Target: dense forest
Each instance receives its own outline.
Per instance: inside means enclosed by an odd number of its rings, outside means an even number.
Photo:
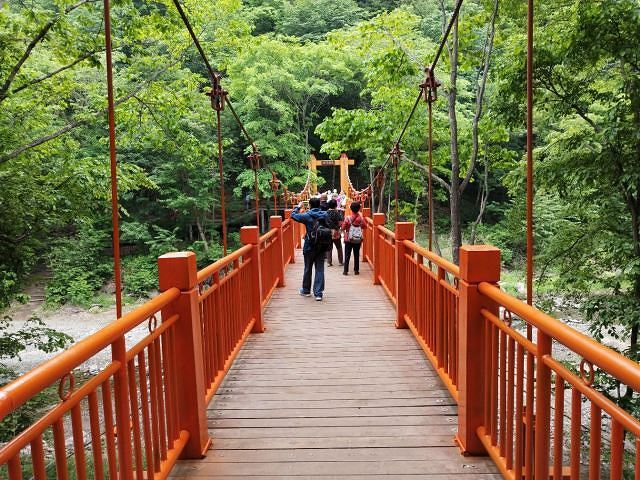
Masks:
[[[536,1],[535,72],[535,187],[536,301],[574,299],[595,338],[618,339],[628,355],[636,358],[640,317],[640,4],[639,0]],[[385,159],[411,107],[454,5],[450,0],[224,0],[209,2],[186,0],[182,3],[204,48],[245,125],[273,170],[295,192],[305,184],[309,154],[335,159],[343,151],[357,162],[350,175],[356,185],[366,186]],[[23,298],[22,289],[34,271],[51,272],[45,295],[49,304],[91,305],[98,291],[111,280],[109,163],[106,101],[103,3],[96,0],[0,0],[0,310]],[[125,292],[132,298],[144,296],[156,286],[155,258],[168,250],[193,249],[203,265],[222,253],[215,113],[206,94],[211,86],[204,66],[171,1],[118,0],[112,9],[121,237],[126,248],[123,277]],[[502,248],[505,269],[520,274],[524,253],[525,63],[526,3],[509,0],[466,0],[435,74],[442,84],[434,109],[434,166],[436,249],[456,261],[460,243],[490,243]],[[427,218],[427,107],[422,101],[405,135],[399,171],[400,218],[415,221],[424,235]],[[231,246],[237,245],[237,229],[254,221],[243,202],[253,189],[253,174],[246,159],[250,147],[227,108],[221,113]],[[373,207],[382,212],[395,210],[391,171],[387,171]],[[271,205],[270,171],[259,170],[260,193],[265,205]],[[322,170],[318,182],[328,188],[338,187],[332,170]]]

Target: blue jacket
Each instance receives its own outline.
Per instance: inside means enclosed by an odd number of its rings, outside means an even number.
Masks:
[[[307,232],[311,230],[316,219],[317,220],[324,221],[326,218],[327,212],[323,211],[319,208],[314,208],[304,213],[299,213],[299,207],[295,207],[292,213],[291,218],[296,221],[305,225]],[[305,236],[305,241],[303,249],[303,253],[308,253],[312,251],[312,247],[308,239],[308,232]]]

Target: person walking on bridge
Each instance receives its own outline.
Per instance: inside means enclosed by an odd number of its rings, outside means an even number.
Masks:
[[[353,202],[350,206],[353,215],[346,217],[342,225],[342,229],[344,233],[345,254],[343,275],[348,275],[350,258],[353,251],[354,258],[354,274],[359,276],[359,257],[365,223],[363,216],[359,213],[361,206],[359,202]]]
[[[325,283],[324,278],[324,264],[327,252],[332,245],[332,240],[331,231],[326,225],[326,212],[320,209],[320,199],[316,197],[312,197],[309,201],[310,210],[308,212],[300,213],[303,204],[301,203],[294,208],[291,217],[294,221],[304,224],[306,228],[306,233],[304,239],[303,253],[304,259],[304,269],[302,285],[300,294],[307,297],[311,295],[311,281],[312,271],[315,267],[315,272],[313,286],[313,293],[316,301],[322,301]]]
[[[343,219],[343,216],[337,208],[337,201],[332,198],[327,203],[328,208],[327,213],[326,224],[332,231],[332,244],[327,253],[328,266],[332,266],[333,252],[333,245],[337,249],[339,265],[343,266],[343,252],[341,238],[341,227]]]

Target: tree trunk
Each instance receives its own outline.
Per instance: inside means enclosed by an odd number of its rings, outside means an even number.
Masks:
[[[207,240],[206,235],[203,229],[202,224],[200,220],[200,216],[196,213],[196,224],[200,238],[203,243],[204,248],[205,252],[208,252],[208,244]]]

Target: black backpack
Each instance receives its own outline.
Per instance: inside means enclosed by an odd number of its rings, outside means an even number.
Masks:
[[[308,233],[308,238],[312,246],[314,251],[318,252],[327,251],[332,245],[332,230],[327,227],[324,223],[319,220],[314,220],[313,226]]]

